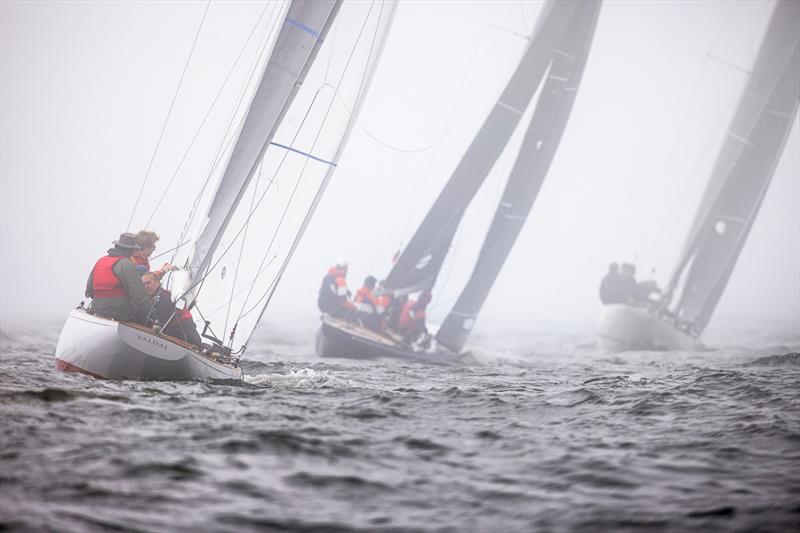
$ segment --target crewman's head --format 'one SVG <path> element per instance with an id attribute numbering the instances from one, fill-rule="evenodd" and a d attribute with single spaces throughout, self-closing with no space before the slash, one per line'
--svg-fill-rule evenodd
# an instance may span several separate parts
<path id="1" fill-rule="evenodd" d="M 158 278 L 153 272 L 148 272 L 142 275 L 142 281 L 146 292 L 148 296 L 152 297 L 156 295 L 160 287 L 160 282 Z"/>
<path id="2" fill-rule="evenodd" d="M 612 274 L 617 274 L 619 270 L 619 266 L 616 262 L 612 262 L 609 266 L 608 272 Z"/>
<path id="3" fill-rule="evenodd" d="M 139 246 L 140 250 L 136 255 L 149 258 L 156 249 L 156 243 L 159 239 L 159 237 L 155 232 L 147 230 L 141 230 L 136 235 L 136 244 Z"/>
<path id="4" fill-rule="evenodd" d="M 365 278 L 364 285 L 370 289 L 374 289 L 376 285 L 376 278 L 370 275 Z"/>
<path id="5" fill-rule="evenodd" d="M 346 272 L 348 268 L 348 264 L 346 259 L 342 257 L 341 257 L 336 260 L 335 266 L 337 270 L 340 270 Z"/>

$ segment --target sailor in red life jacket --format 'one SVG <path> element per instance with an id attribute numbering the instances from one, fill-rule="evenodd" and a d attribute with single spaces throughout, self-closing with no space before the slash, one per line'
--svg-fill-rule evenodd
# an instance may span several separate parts
<path id="1" fill-rule="evenodd" d="M 375 277 L 370 275 L 365 279 L 364 284 L 357 292 L 354 302 L 357 310 L 359 318 L 364 326 L 372 330 L 380 331 L 383 327 L 382 315 L 385 309 L 380 303 L 379 299 L 372 293 L 377 281 Z"/>
<path id="2" fill-rule="evenodd" d="M 329 315 L 335 318 L 341 318 L 351 320 L 355 319 L 356 313 L 355 306 L 349 300 L 350 293 L 347 288 L 346 282 L 347 266 L 346 260 L 340 258 L 333 267 L 331 267 L 322 281 L 318 296 L 318 304 L 320 311 Z"/>
<path id="3" fill-rule="evenodd" d="M 114 248 L 108 250 L 107 255 L 97 261 L 88 278 L 85 295 L 92 299 L 89 311 L 100 316 L 117 320 L 144 323 L 150 307 L 150 301 L 146 293 L 136 266 L 131 259 L 133 252 L 139 248 L 132 233 L 122 233 L 118 241 L 114 241 Z"/>
<path id="4" fill-rule="evenodd" d="M 148 315 L 147 326 L 160 325 L 163 333 L 180 339 L 201 348 L 201 339 L 191 314 L 188 310 L 176 308 L 172 300 L 171 292 L 161 287 L 160 282 L 156 274 L 152 272 L 148 272 L 141 276 L 146 292 L 152 301 L 152 306 Z"/>
<path id="5" fill-rule="evenodd" d="M 426 308 L 431 299 L 431 295 L 429 291 L 425 291 L 415 300 L 410 300 L 404 305 L 400 314 L 398 329 L 407 340 L 414 340 L 422 334 L 427 332 L 425 321 L 426 319 Z"/>
<path id="6" fill-rule="evenodd" d="M 140 230 L 136 235 L 136 243 L 140 249 L 134 252 L 131 259 L 135 263 L 140 274 L 143 274 L 151 271 L 151 266 L 149 260 L 156 248 L 155 243 L 159 240 L 159 236 L 155 232 L 147 230 Z M 167 271 L 176 269 L 171 264 L 167 262 L 159 269 L 152 272 L 161 279 Z"/>

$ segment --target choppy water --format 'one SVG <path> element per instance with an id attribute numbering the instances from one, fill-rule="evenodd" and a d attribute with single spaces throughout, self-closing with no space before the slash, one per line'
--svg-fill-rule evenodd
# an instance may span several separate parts
<path id="1" fill-rule="evenodd" d="M 797 531 L 800 526 L 800 354 L 796 333 L 699 353 L 598 353 L 591 346 L 591 332 L 551 335 L 545 343 L 505 337 L 496 347 L 477 351 L 470 363 L 451 368 L 388 362 L 323 361 L 313 356 L 311 330 L 277 337 L 265 332 L 244 363 L 246 382 L 110 382 L 56 372 L 51 361 L 58 327 L 39 332 L 4 331 L 0 369 L 0 530 L 67 531 L 460 531 L 738 530 Z"/>

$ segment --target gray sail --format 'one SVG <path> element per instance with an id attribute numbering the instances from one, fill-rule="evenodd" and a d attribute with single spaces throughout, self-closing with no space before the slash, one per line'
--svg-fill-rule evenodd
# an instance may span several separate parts
<path id="1" fill-rule="evenodd" d="M 385 288 L 406 292 L 432 287 L 440 270 L 465 210 L 480 187 L 514 131 L 525 109 L 532 98 L 550 62 L 551 57 L 580 2 L 570 1 L 550 1 L 544 8 L 523 57 L 497 102 L 475 137 L 447 183 L 393 267 L 385 282 Z"/>
<path id="2" fill-rule="evenodd" d="M 766 192 L 797 113 L 799 88 L 800 3 L 793 0 L 781 0 L 776 5 L 753 69 L 716 162 L 710 181 L 669 288 L 669 295 L 681 284 L 683 288 L 673 310 L 679 320 L 687 324 L 693 334 L 699 335 L 708 323 L 728 281 Z"/>
<path id="3" fill-rule="evenodd" d="M 489 293 L 527 218 L 553 159 L 570 115 L 588 56 L 602 1 L 587 1 L 580 4 L 555 52 L 549 72 L 516 160 L 471 276 L 453 308 L 445 319 L 436 336 L 437 342 L 455 351 L 460 351 L 466 342 L 478 314 Z"/>
<path id="4" fill-rule="evenodd" d="M 208 213 L 206 224 L 195 242 L 190 268 L 193 278 L 201 277 L 210 264 L 213 255 L 228 224 L 264 153 L 311 65 L 340 6 L 340 0 L 294 0 L 289 8 L 232 153 Z"/>

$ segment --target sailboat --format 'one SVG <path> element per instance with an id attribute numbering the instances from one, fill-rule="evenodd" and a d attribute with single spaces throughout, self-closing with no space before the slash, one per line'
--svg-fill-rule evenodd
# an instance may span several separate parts
<path id="1" fill-rule="evenodd" d="M 698 349 L 704 347 L 699 338 L 709 322 L 734 268 L 766 193 L 795 119 L 800 95 L 800 29 L 800 2 L 793 0 L 779 0 L 775 5 L 753 67 L 714 165 L 708 184 L 673 273 L 662 299 L 649 305 L 613 304 L 602 307 L 598 328 L 600 344 L 611 349 Z"/>
<path id="2" fill-rule="evenodd" d="M 332 176 L 368 91 L 397 6 L 394 0 L 344 3 L 340 0 L 295 0 L 265 4 L 261 17 L 271 8 L 272 18 L 253 27 L 263 27 L 263 38 L 251 74 L 261 71 L 243 90 L 240 104 L 249 90 L 250 104 L 233 111 L 207 177 L 195 184 L 198 191 L 170 261 L 184 267 L 167 280 L 175 298 L 203 320 L 203 345 L 200 349 L 152 328 L 93 315 L 82 306 L 70 312 L 59 338 L 54 356 L 57 369 L 109 379 L 188 380 L 207 378 L 240 379 L 243 373 L 238 363 L 282 276 Z M 153 210 L 155 214 L 176 175 L 172 175 Z"/>
<path id="3" fill-rule="evenodd" d="M 601 5 L 601 1 L 551 1 L 546 3 L 528 40 L 528 45 L 510 79 L 446 184 L 385 279 L 384 290 L 392 292 L 394 297 L 432 290 L 465 212 L 511 137 L 537 90 L 541 89 L 520 149 L 469 280 L 430 344 L 423 346 L 407 341 L 391 330 L 373 331 L 358 324 L 323 314 L 315 348 L 320 356 L 366 358 L 389 357 L 438 363 L 455 361 L 459 358 L 484 302 L 526 220 L 553 159 L 571 111 L 588 56 Z"/>

